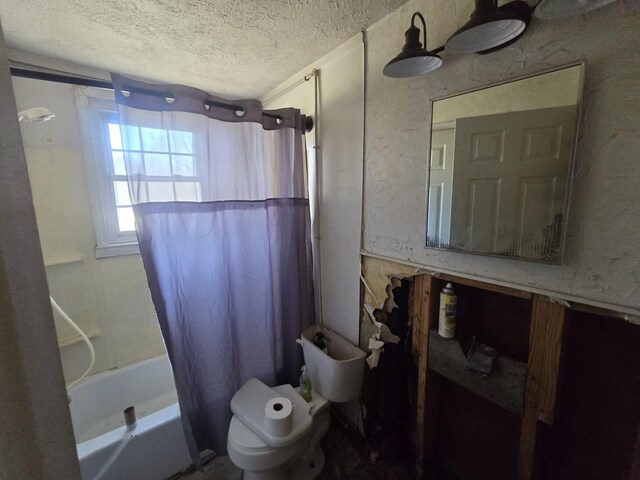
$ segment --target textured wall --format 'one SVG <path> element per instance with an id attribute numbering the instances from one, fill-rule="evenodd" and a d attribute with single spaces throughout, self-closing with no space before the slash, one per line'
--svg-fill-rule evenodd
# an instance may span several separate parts
<path id="1" fill-rule="evenodd" d="M 18 110 L 36 106 L 44 106 L 56 113 L 56 117 L 48 122 L 36 124 L 21 122 L 21 129 L 49 287 L 51 294 L 65 311 L 86 332 L 99 331 L 98 336 L 92 339 L 96 352 L 96 362 L 92 374 L 162 354 L 165 350 L 150 295 L 140 255 L 130 255 L 96 260 L 94 250 L 96 238 L 89 192 L 92 187 L 87 182 L 85 157 L 82 146 L 80 127 L 77 116 L 74 86 L 14 77 L 13 82 Z M 61 354 L 67 383 L 80 376 L 88 366 L 89 356 L 86 344 L 81 342 L 61 348 Z M 77 334 L 55 314 L 58 339 L 73 338 Z"/>
<path id="2" fill-rule="evenodd" d="M 640 166 L 637 158 L 640 134 L 639 86 L 640 70 L 640 10 L 636 1 L 620 1 L 595 12 L 563 21 L 545 22 L 535 19 L 524 37 L 509 48 L 484 56 L 455 56 L 444 54 L 442 68 L 423 77 L 408 79 L 390 79 L 382 76 L 382 67 L 399 51 L 412 11 L 423 11 L 428 25 L 430 47 L 440 46 L 454 30 L 465 22 L 472 9 L 472 1 L 429 2 L 413 0 L 369 29 L 367 82 L 366 153 L 364 176 L 364 249 L 373 253 L 438 269 L 504 281 L 622 307 L 634 313 L 640 305 Z M 426 177 L 429 143 L 430 99 L 580 60 L 586 62 L 586 80 L 564 266 L 554 266 L 424 249 Z"/>

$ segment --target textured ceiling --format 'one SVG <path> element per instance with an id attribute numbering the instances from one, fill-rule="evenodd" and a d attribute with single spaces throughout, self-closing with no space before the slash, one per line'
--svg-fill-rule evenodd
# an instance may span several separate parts
<path id="1" fill-rule="evenodd" d="M 80 64 L 169 83 L 187 84 L 227 96 L 244 97 L 260 96 L 401 5 L 407 0 L 124 0 L 0 0 L 0 16 L 7 45 L 11 48 Z"/>

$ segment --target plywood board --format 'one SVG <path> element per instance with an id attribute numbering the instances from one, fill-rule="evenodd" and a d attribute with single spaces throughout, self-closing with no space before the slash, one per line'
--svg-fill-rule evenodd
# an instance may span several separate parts
<path id="1" fill-rule="evenodd" d="M 492 372 L 486 377 L 465 367 L 465 356 L 458 341 L 454 339 L 447 339 L 440 337 L 436 331 L 431 331 L 429 337 L 429 368 L 480 396 L 510 411 L 518 414 L 522 413 L 527 368 L 526 364 L 506 356 L 500 356 L 495 360 Z"/>

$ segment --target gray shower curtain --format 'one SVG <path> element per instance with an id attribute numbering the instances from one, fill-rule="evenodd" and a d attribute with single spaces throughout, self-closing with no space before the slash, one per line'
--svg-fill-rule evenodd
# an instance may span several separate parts
<path id="1" fill-rule="evenodd" d="M 199 466 L 199 453 L 206 449 L 225 452 L 231 397 L 246 380 L 255 376 L 270 386 L 297 381 L 302 363 L 301 349 L 295 342 L 302 330 L 314 322 L 310 223 L 304 143 L 304 117 L 295 109 L 279 109 L 266 116 L 257 100 L 228 101 L 188 87 L 144 83 L 112 74 L 131 200 L 134 211 L 139 244 L 153 300 L 175 378 L 186 438 L 194 463 Z"/>

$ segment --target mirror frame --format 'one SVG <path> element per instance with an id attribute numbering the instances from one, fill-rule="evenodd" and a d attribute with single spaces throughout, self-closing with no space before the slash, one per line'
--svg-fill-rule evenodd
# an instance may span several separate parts
<path id="1" fill-rule="evenodd" d="M 425 225 L 424 248 L 444 252 L 459 253 L 512 260 L 557 265 L 563 265 L 566 248 L 567 227 L 569 222 L 569 211 L 574 175 L 580 128 L 582 120 L 582 112 L 586 65 L 584 60 L 581 60 L 522 75 L 512 77 L 477 87 L 429 99 L 430 112 L 428 150 L 426 183 L 425 218 Z M 578 98 L 576 106 L 577 113 L 571 154 L 569 159 L 567 183 L 565 189 L 565 200 L 563 208 L 564 220 L 561 233 L 560 244 L 557 261 L 486 253 L 452 248 L 433 247 L 427 245 L 428 233 L 429 197 L 431 170 L 431 151 L 433 128 L 433 114 L 435 102 L 482 90 L 531 78 L 578 66 L 582 67 L 578 84 Z"/>

